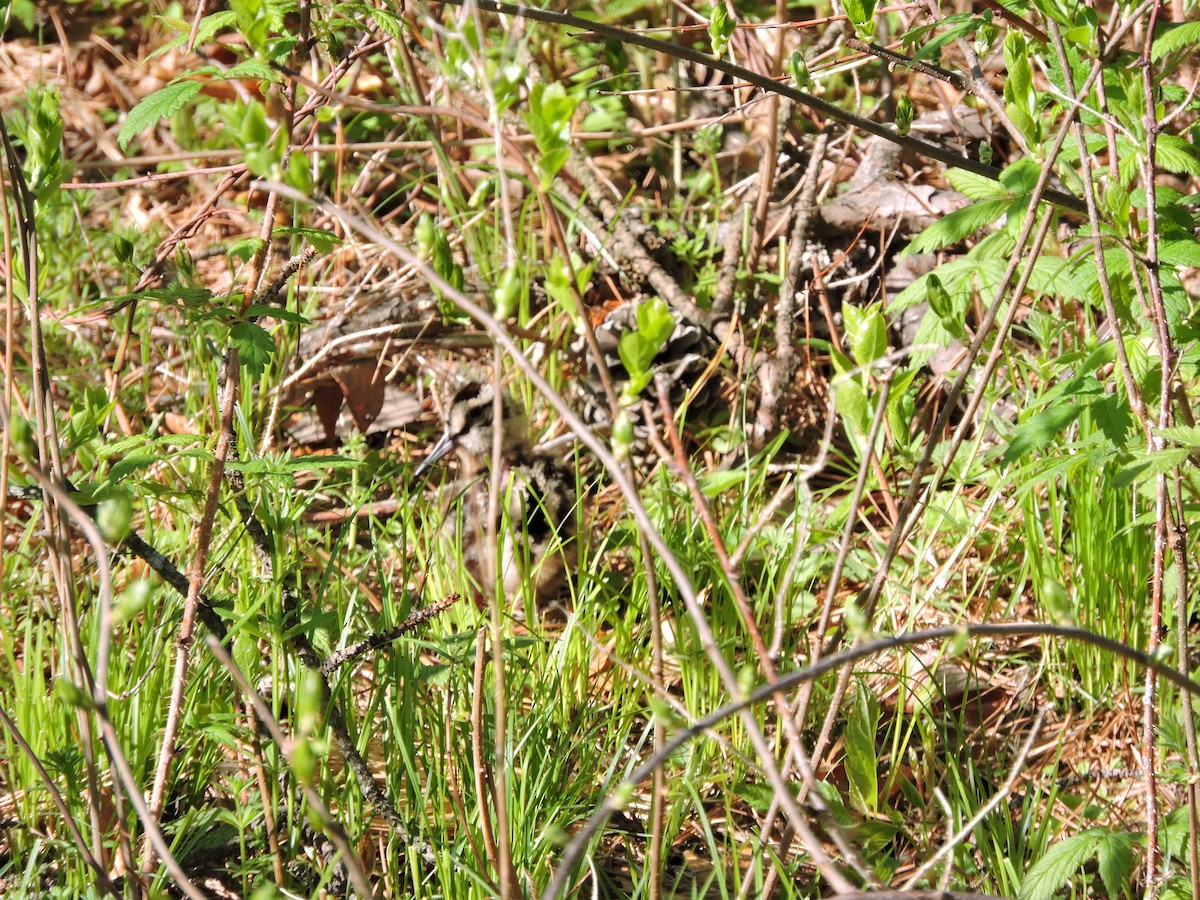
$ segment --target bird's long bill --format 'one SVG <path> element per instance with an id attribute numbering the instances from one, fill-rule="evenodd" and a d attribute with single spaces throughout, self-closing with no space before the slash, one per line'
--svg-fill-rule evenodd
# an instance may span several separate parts
<path id="1" fill-rule="evenodd" d="M 414 478 L 419 480 L 453 448 L 453 438 L 447 430 L 432 448 L 428 454 L 415 471 Z"/>

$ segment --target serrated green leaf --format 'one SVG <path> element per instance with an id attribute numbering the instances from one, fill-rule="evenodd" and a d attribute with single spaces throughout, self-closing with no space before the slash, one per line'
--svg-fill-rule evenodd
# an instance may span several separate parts
<path id="1" fill-rule="evenodd" d="M 133 136 L 184 107 L 200 90 L 202 86 L 199 81 L 179 81 L 161 89 L 146 97 L 130 111 L 121 127 L 118 137 L 118 142 L 122 150 L 126 149 Z"/>
<path id="2" fill-rule="evenodd" d="M 372 7 L 369 12 L 377 27 L 389 37 L 396 41 L 404 40 L 404 25 L 402 20 L 388 9 Z"/>
<path id="3" fill-rule="evenodd" d="M 1002 458 L 1005 463 L 1011 462 L 1029 453 L 1043 450 L 1082 413 L 1084 406 L 1078 403 L 1064 403 L 1038 412 L 1015 427 L 1007 447 Z"/>
<path id="4" fill-rule="evenodd" d="M 1173 23 L 1162 26 L 1162 31 L 1155 39 L 1152 45 L 1151 52 L 1152 59 L 1157 62 L 1169 54 L 1178 50 L 1189 49 L 1194 53 L 1200 43 L 1200 22 L 1188 22 L 1180 24 Z"/>
<path id="5" fill-rule="evenodd" d="M 1160 262 L 1168 265 L 1181 266 L 1200 267 L 1200 243 L 1192 238 L 1179 239 L 1162 241 L 1159 246 L 1159 254 Z"/>
<path id="6" fill-rule="evenodd" d="M 1136 838 L 1134 834 L 1127 832 L 1116 832 L 1105 835 L 1098 845 L 1097 850 L 1100 876 L 1109 898 L 1128 896 L 1131 892 L 1131 883 L 1135 862 L 1133 848 Z"/>
<path id="7" fill-rule="evenodd" d="M 1005 187 L 998 181 L 964 169 L 948 169 L 945 174 L 947 180 L 955 190 L 972 200 L 980 201 L 1006 198 L 1008 193 Z"/>
<path id="8" fill-rule="evenodd" d="M 1009 203 L 1008 199 L 998 199 L 975 203 L 947 215 L 937 220 L 916 237 L 902 252 L 902 256 L 936 251 L 959 242 L 998 220 L 1007 210 Z"/>
<path id="9" fill-rule="evenodd" d="M 1156 161 L 1159 166 L 1175 174 L 1200 175 L 1200 154 L 1194 146 L 1185 139 L 1177 135 L 1164 134 L 1159 136 L 1156 146 Z"/>
<path id="10" fill-rule="evenodd" d="M 247 59 L 236 64 L 223 74 L 223 80 L 244 79 L 253 79 L 275 83 L 282 82 L 282 74 L 278 72 L 262 61 L 255 59 Z"/>
<path id="11" fill-rule="evenodd" d="M 269 363 L 275 351 L 275 343 L 273 337 L 262 327 L 254 323 L 242 322 L 232 326 L 230 330 L 230 339 L 239 351 L 243 367 L 253 376 L 261 375 Z"/>
<path id="12" fill-rule="evenodd" d="M 1115 487 L 1124 488 L 1139 482 L 1143 482 L 1169 472 L 1188 461 L 1189 450 L 1180 448 L 1152 452 L 1140 451 L 1134 455 L 1134 459 L 1119 470 L 1113 480 Z"/>
<path id="13" fill-rule="evenodd" d="M 1169 442 L 1193 449 L 1200 449 L 1200 427 L 1194 426 L 1173 426 L 1175 427 L 1156 428 L 1154 432 Z"/>
<path id="14" fill-rule="evenodd" d="M 1027 872 L 1019 893 L 1020 900 L 1052 900 L 1056 893 L 1070 881 L 1095 854 L 1095 848 L 1105 833 L 1103 829 L 1095 828 L 1083 832 L 1054 844 Z"/>

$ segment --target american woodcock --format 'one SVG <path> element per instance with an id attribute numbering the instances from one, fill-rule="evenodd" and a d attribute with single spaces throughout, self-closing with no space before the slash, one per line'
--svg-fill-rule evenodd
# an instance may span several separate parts
<path id="1" fill-rule="evenodd" d="M 495 389 L 491 383 L 470 382 L 456 391 L 444 408 L 445 432 L 415 472 L 419 478 L 453 449 L 460 460 L 458 487 L 451 496 L 462 496 L 455 531 L 460 538 L 463 566 L 478 600 L 491 594 L 493 565 L 499 567 L 504 592 L 512 610 L 521 608 L 526 597 L 534 603 L 552 598 L 562 587 L 576 560 L 576 517 L 578 501 L 575 473 L 561 462 L 532 448 L 526 419 L 510 396 L 501 393 L 502 424 L 498 515 L 495 525 L 495 545 L 489 544 L 487 523 L 495 416 Z"/>

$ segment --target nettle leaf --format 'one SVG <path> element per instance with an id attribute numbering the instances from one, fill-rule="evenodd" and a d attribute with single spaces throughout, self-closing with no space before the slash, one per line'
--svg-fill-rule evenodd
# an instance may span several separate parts
<path id="1" fill-rule="evenodd" d="M 130 111 L 121 127 L 118 137 L 118 142 L 122 150 L 126 149 L 133 136 L 186 106 L 200 90 L 202 86 L 199 81 L 179 81 L 161 89 L 146 97 Z"/>
<path id="2" fill-rule="evenodd" d="M 1056 893 L 1081 871 L 1085 863 L 1095 855 L 1097 845 L 1106 833 L 1102 828 L 1092 828 L 1059 842 L 1051 847 L 1027 872 L 1019 894 L 1020 900 L 1052 900 Z"/>
<path id="3" fill-rule="evenodd" d="M 1002 458 L 1005 463 L 1011 462 L 1029 453 L 1043 450 L 1063 431 L 1081 415 L 1085 408 L 1083 404 L 1076 402 L 1065 402 L 1042 410 L 1015 426 L 1009 444 L 1004 453 Z"/>
<path id="4" fill-rule="evenodd" d="M 1169 54 L 1179 50 L 1188 49 L 1194 53 L 1200 41 L 1200 22 L 1189 22 L 1180 24 L 1165 24 L 1160 28 L 1161 33 L 1156 37 L 1152 45 L 1151 52 L 1152 59 L 1157 62 Z"/>
<path id="5" fill-rule="evenodd" d="M 1131 894 L 1131 880 L 1135 864 L 1133 848 L 1138 836 L 1128 832 L 1116 832 L 1105 835 L 1098 845 L 1097 850 L 1100 876 L 1108 897 L 1114 898 Z"/>
<path id="6" fill-rule="evenodd" d="M 1200 175 L 1200 154 L 1194 146 L 1182 137 L 1177 135 L 1163 134 L 1158 137 L 1156 159 L 1159 166 L 1175 174 Z"/>
<path id="7" fill-rule="evenodd" d="M 901 253 L 901 257 L 913 254 L 933 252 L 959 242 L 998 220 L 1008 208 L 1009 200 L 1002 198 L 975 203 L 951 213 L 937 220 L 916 237 Z"/>
<path id="8" fill-rule="evenodd" d="M 1189 237 L 1181 239 L 1162 241 L 1159 246 L 1159 254 L 1160 262 L 1170 265 L 1181 266 L 1200 267 L 1200 241 Z"/>
<path id="9" fill-rule="evenodd" d="M 1200 427 L 1192 426 L 1173 426 L 1175 427 L 1156 428 L 1154 433 L 1171 442 L 1194 450 L 1200 448 Z"/>
<path id="10" fill-rule="evenodd" d="M 988 200 L 999 199 L 1007 197 L 1008 193 L 1004 185 L 993 179 L 967 170 L 959 169 L 949 169 L 945 173 L 947 180 L 955 190 L 972 200 Z"/>
<path id="11" fill-rule="evenodd" d="M 1187 462 L 1190 450 L 1180 448 L 1160 451 L 1150 451 L 1140 450 L 1132 454 L 1133 459 L 1116 474 L 1113 485 L 1118 488 L 1125 488 L 1137 483 L 1143 483 L 1163 474 L 1168 473 Z"/>
<path id="12" fill-rule="evenodd" d="M 389 10 L 381 8 L 371 7 L 369 12 L 377 27 L 389 37 L 396 41 L 403 40 L 404 34 L 403 20 Z"/>

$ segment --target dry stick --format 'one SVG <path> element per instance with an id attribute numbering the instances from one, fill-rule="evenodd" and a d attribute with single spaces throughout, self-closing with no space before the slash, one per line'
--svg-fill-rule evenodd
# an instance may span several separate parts
<path id="1" fill-rule="evenodd" d="M 190 881 L 171 852 L 166 839 L 142 796 L 140 788 L 121 747 L 119 738 L 108 714 L 107 677 L 108 656 L 111 644 L 112 610 L 112 587 L 107 548 L 97 526 L 83 509 L 70 498 L 67 492 L 37 466 L 31 466 L 30 471 L 46 494 L 71 517 L 96 554 L 100 581 L 100 601 L 96 677 L 88 673 L 93 711 L 100 729 L 102 741 L 111 764 L 146 832 L 149 843 L 155 848 L 180 890 L 195 900 L 204 900 L 204 896 Z"/>
<path id="2" fill-rule="evenodd" d="M 675 425 L 665 376 L 660 374 L 655 379 L 664 426 L 674 452 L 674 458 L 662 448 L 658 452 L 684 483 L 692 497 L 694 509 L 701 518 L 752 643 L 767 681 L 778 681 L 778 673 L 754 616 L 754 611 L 742 586 L 740 576 L 730 562 L 728 552 L 718 526 L 689 465 Z M 786 695 L 779 691 L 775 698 L 781 726 L 788 739 L 788 756 L 792 758 L 808 784 L 816 779 L 798 727 L 788 713 L 789 707 Z M 828 829 L 835 844 L 863 879 L 872 886 L 881 886 L 869 866 L 865 864 L 842 830 L 829 817 Z M 798 833 L 809 847 L 819 840 L 803 819 L 788 823 Z M 822 797 L 815 795 L 811 804 L 822 814 L 829 813 Z M 785 773 L 790 766 L 785 763 Z"/>
<path id="3" fill-rule="evenodd" d="M 161 813 L 172 762 L 176 752 L 176 737 L 182 717 L 184 696 L 189 670 L 189 659 L 212 536 L 226 465 L 233 443 L 233 417 L 240 380 L 239 354 L 236 347 L 230 347 L 218 378 L 221 389 L 219 429 L 202 515 L 194 533 L 195 554 L 192 563 L 189 587 L 177 641 L 172 688 L 155 776 L 150 796 L 150 808 L 156 820 Z M 242 305 L 242 312 L 248 309 L 255 296 L 264 273 L 277 198 L 268 195 L 262 228 L 262 246 L 254 258 Z M 153 847 L 149 843 L 144 850 L 141 869 L 147 875 L 154 864 Z"/>
<path id="4" fill-rule="evenodd" d="M 485 676 L 488 657 L 487 626 L 482 626 L 477 630 L 476 653 L 471 710 L 471 745 L 475 787 L 480 806 L 480 824 L 487 860 L 495 870 L 499 872 L 499 857 L 492 824 L 491 809 L 495 809 L 495 794 L 493 782 L 488 776 L 488 766 L 483 747 L 484 730 L 483 719 L 483 708 L 485 693 Z M 500 891 L 501 887 L 493 886 L 492 890 Z"/>
<path id="5" fill-rule="evenodd" d="M 821 642 L 827 633 L 833 601 L 850 548 L 851 540 L 858 516 L 874 446 L 881 431 L 894 374 L 894 369 L 884 381 L 864 448 L 866 450 L 860 463 L 847 517 L 818 626 L 818 641 L 813 648 L 810 662 L 815 663 L 820 660 Z M 784 708 L 794 728 L 803 728 L 814 683 L 808 681 L 800 690 L 794 709 Z M 831 709 L 837 709 L 851 670 L 848 665 L 840 672 L 838 687 L 830 704 Z M 778 853 L 785 860 L 795 834 L 789 823 L 781 836 Z M 778 806 L 773 800 L 762 827 L 763 841 L 767 840 L 778 813 Z M 777 868 L 772 868 L 765 879 L 763 895 L 770 896 L 775 883 L 778 879 Z M 823 730 L 814 747 L 811 759 L 820 760 L 827 735 Z M 805 778 L 798 795 L 801 800 L 808 795 L 816 781 L 804 772 Z M 831 721 L 827 716 L 825 728 L 832 728 Z"/>
<path id="6" fill-rule="evenodd" d="M 969 81 L 958 74 L 930 63 L 915 59 L 878 44 L 865 42 L 853 36 L 845 40 L 846 46 L 875 56 L 892 65 L 900 65 L 911 70 L 945 82 L 965 93 L 970 91 L 971 87 Z"/>
<path id="7" fill-rule="evenodd" d="M 570 158 L 565 168 L 566 172 L 583 186 L 586 192 L 595 199 L 613 237 L 612 250 L 615 255 L 624 260 L 634 274 L 648 285 L 672 308 L 692 322 L 705 322 L 704 314 L 690 297 L 685 294 L 678 284 L 651 256 L 626 223 L 619 207 L 610 199 L 588 167 L 587 162 L 577 150 L 572 148 Z M 576 211 L 587 226 L 601 233 L 606 229 L 600 220 L 580 205 Z"/>
<path id="8" fill-rule="evenodd" d="M 348 837 L 314 788 L 297 772 L 302 791 L 309 806 L 318 816 L 322 829 L 335 845 L 341 855 L 355 889 L 362 898 L 370 898 L 374 895 L 363 864 L 351 846 Z M 239 669 L 226 648 L 210 634 L 207 640 L 210 651 L 227 670 L 245 696 L 250 700 L 259 718 L 295 770 L 297 766 L 295 755 L 295 741 L 287 734 L 272 714 L 271 709 L 250 683 L 245 674 Z"/>
<path id="9" fill-rule="evenodd" d="M 39 255 L 33 198 L 3 119 L 0 115 L 0 135 L 10 187 L 14 194 L 18 238 L 25 278 L 31 349 L 31 377 L 30 404 L 35 420 L 38 460 L 55 477 L 66 480 L 60 452 L 57 424 L 54 416 L 41 322 Z M 43 504 L 42 519 L 49 539 L 45 541 L 52 575 L 65 621 L 65 635 L 73 682 L 91 691 L 94 687 L 80 632 L 76 602 L 76 580 L 72 571 L 71 548 L 56 498 L 64 493 L 59 491 Z M 88 789 L 87 793 L 93 855 L 103 864 L 108 863 L 102 838 L 103 832 L 101 802 L 103 797 L 94 749 L 94 734 L 90 718 L 82 708 L 75 708 L 75 716 L 80 732 Z"/>
<path id="10" fill-rule="evenodd" d="M 327 702 L 327 723 L 336 743 L 364 796 L 395 830 L 400 839 L 407 845 L 418 850 L 424 861 L 432 865 L 437 859 L 428 844 L 411 836 L 405 821 L 375 781 L 370 769 L 350 735 L 339 706 L 332 702 L 332 693 L 327 679 L 321 670 L 322 661 L 307 635 L 299 628 L 291 628 L 291 639 L 293 649 L 300 661 L 318 677 Z M 231 480 L 235 489 L 235 505 L 255 549 L 269 569 L 276 569 L 273 543 L 251 509 L 239 473 L 231 472 Z M 284 617 L 289 626 L 298 625 L 300 618 L 300 604 L 296 593 L 285 581 L 281 580 L 281 598 Z"/>
<path id="11" fill-rule="evenodd" d="M 4 709 L 0 707 L 0 725 L 3 725 L 33 767 L 67 827 L 75 844 L 86 863 L 95 871 L 97 883 L 117 900 L 123 900 L 123 896 L 110 879 L 105 869 L 91 853 L 75 819 L 54 780 L 47 771 L 31 746 L 27 742 L 17 726 Z"/>
<path id="12" fill-rule="evenodd" d="M 584 31 L 685 59 L 741 79 L 765 91 L 777 93 L 832 119 L 884 138 L 915 153 L 941 162 L 951 167 L 964 169 L 994 181 L 999 181 L 1000 170 L 971 158 L 958 155 L 940 146 L 908 136 L 901 137 L 889 126 L 849 113 L 836 105 L 754 71 L 678 44 L 647 37 L 638 33 L 569 15 L 488 0 L 472 0 L 478 8 L 497 13 L 524 17 L 548 23 L 578 28 Z M 1044 197 L 1048 202 L 1079 213 L 1086 212 L 1083 202 L 1075 196 L 1056 190 L 1045 190 Z M 467 0 L 449 0 L 454 5 L 462 5 Z"/>
<path id="13" fill-rule="evenodd" d="M 340 667 L 355 660 L 369 652 L 381 649 L 405 634 L 430 621 L 458 601 L 461 596 L 456 593 L 451 593 L 436 603 L 412 611 L 402 623 L 387 631 L 371 635 L 367 638 L 349 645 L 329 656 L 320 668 L 322 674 L 331 675 Z"/>
<path id="14" fill-rule="evenodd" d="M 583 825 L 564 853 L 558 874 L 544 900 L 555 900 L 559 895 L 563 873 L 576 863 L 586 844 L 612 814 L 623 808 L 629 795 L 652 771 L 688 742 L 726 719 L 758 703 L 773 699 L 777 691 L 787 691 L 841 667 L 890 650 L 931 642 L 959 641 L 964 638 L 1041 637 L 1078 641 L 1150 669 L 1182 690 L 1200 697 L 1200 684 L 1147 653 L 1105 636 L 1076 627 L 1035 623 L 965 623 L 879 638 L 842 651 L 782 676 L 777 682 L 760 686 L 741 699 L 727 704 L 674 736 L 659 755 L 646 760 L 609 794 L 604 803 Z M 887 894 L 873 893 L 859 896 L 881 897 Z"/>
<path id="15" fill-rule="evenodd" d="M 987 802 L 951 837 L 942 846 L 934 855 L 920 865 L 916 870 L 901 886 L 903 890 L 910 890 L 942 859 L 949 854 L 972 833 L 977 826 L 1010 794 L 1024 767 L 1026 761 L 1036 739 L 1041 732 L 1045 718 L 1051 707 L 1043 706 L 1038 711 L 1025 741 L 1014 761 L 1006 780 Z"/>
<path id="16" fill-rule="evenodd" d="M 1153 320 L 1156 328 L 1160 362 L 1160 393 L 1157 425 L 1161 430 L 1169 427 L 1172 421 L 1171 384 L 1178 355 L 1169 332 L 1160 279 L 1155 169 L 1158 132 L 1156 89 L 1152 66 L 1152 48 L 1160 5 L 1156 2 L 1152 7 L 1144 38 L 1141 66 L 1145 107 L 1145 163 L 1141 173 L 1146 199 L 1146 245 L 1144 263 Z M 1160 814 L 1157 793 L 1155 731 L 1157 719 L 1155 675 L 1148 671 L 1143 698 L 1143 726 L 1142 737 L 1146 787 L 1146 876 L 1149 900 L 1157 900 L 1161 891 L 1164 873 L 1160 871 L 1158 837 Z M 1164 470 L 1156 475 L 1155 520 L 1151 591 L 1150 650 L 1155 652 L 1163 636 L 1163 598 L 1169 512 L 1167 474 Z M 1162 452 L 1166 443 L 1161 434 L 1153 434 L 1149 443 L 1150 452 Z M 1186 633 L 1180 635 L 1186 649 Z"/>
<path id="17" fill-rule="evenodd" d="M 673 577 L 695 626 L 702 645 L 728 691 L 735 696 L 741 693 L 736 674 L 722 653 L 689 577 L 653 524 L 634 486 L 608 448 L 578 417 L 525 356 L 504 327 L 481 306 L 448 283 L 430 267 L 375 226 L 322 199 L 306 196 L 285 185 L 275 182 L 258 182 L 261 187 L 276 191 L 294 201 L 313 205 L 330 215 L 337 215 L 348 225 L 417 269 L 434 285 L 485 329 L 506 352 L 579 438 L 596 456 L 625 496 L 635 520 Z M 752 713 L 748 711 L 743 718 L 747 733 L 759 756 L 768 779 L 783 799 L 788 815 L 799 821 L 803 816 L 773 758 L 772 750 Z M 820 844 L 808 848 L 823 875 L 836 890 L 848 890 L 852 888 Z M 552 883 L 551 898 L 564 889 L 571 866 L 561 866 Z M 582 849 L 577 837 L 570 842 L 567 852 L 573 860 Z"/>
<path id="18" fill-rule="evenodd" d="M 182 708 L 201 590 L 205 575 L 213 528 L 218 508 L 225 467 L 232 441 L 233 414 L 239 370 L 236 348 L 228 353 L 223 373 L 220 409 L 220 427 L 202 513 L 193 533 L 194 555 L 192 559 L 188 592 L 185 599 L 183 616 L 177 637 L 172 687 L 153 785 L 150 794 L 149 808 L 156 821 L 161 814 L 172 761 L 176 751 L 176 737 L 182 717 Z M 154 865 L 154 849 L 148 842 L 143 852 L 141 871 L 147 875 Z"/>
<path id="19" fill-rule="evenodd" d="M 792 341 L 792 325 L 795 313 L 796 288 L 802 268 L 802 260 L 807 241 L 807 232 L 815 206 L 817 182 L 830 134 L 826 128 L 816 139 L 804 177 L 803 185 L 796 203 L 797 213 L 790 235 L 785 270 L 776 305 L 776 352 L 774 356 L 763 350 L 754 355 L 763 357 L 755 372 L 761 392 L 755 419 L 752 447 L 759 450 L 770 435 L 777 431 L 779 396 L 791 386 L 796 371 L 795 352 Z"/>
<path id="20" fill-rule="evenodd" d="M 1190 583 L 1187 551 L 1188 543 L 1181 475 L 1178 466 L 1174 471 L 1175 505 L 1174 527 L 1172 531 L 1172 548 L 1175 556 L 1177 585 L 1176 612 L 1178 638 L 1182 645 L 1177 654 L 1178 667 L 1182 673 L 1189 674 L 1191 655 L 1189 643 L 1190 626 L 1189 603 Z M 1200 750 L 1197 746 L 1197 737 L 1192 697 L 1185 693 L 1182 698 L 1188 767 L 1187 791 L 1189 815 L 1188 869 L 1190 877 L 1193 897 L 1200 897 L 1200 815 L 1200 785 L 1196 776 L 1200 771 Z"/>

